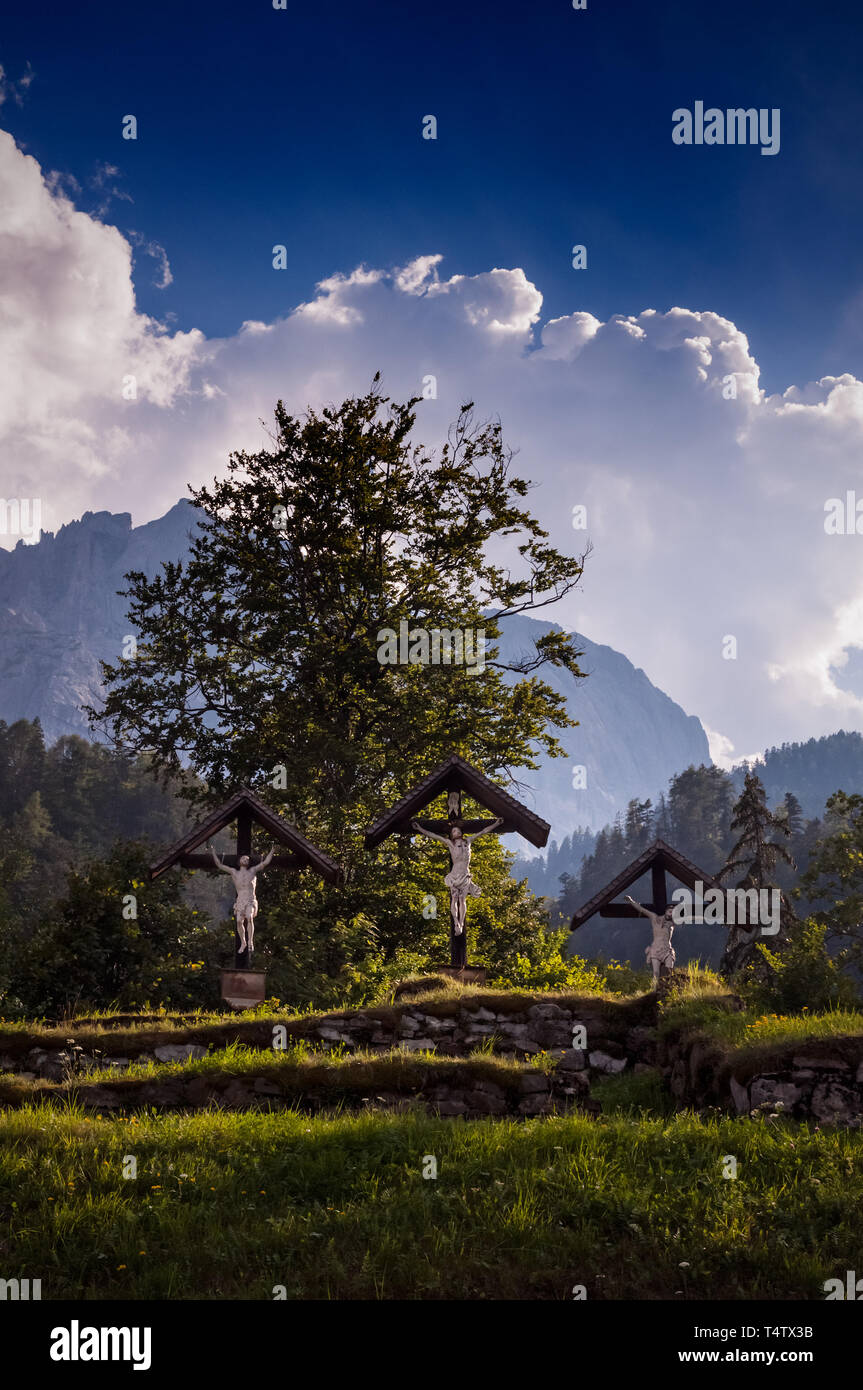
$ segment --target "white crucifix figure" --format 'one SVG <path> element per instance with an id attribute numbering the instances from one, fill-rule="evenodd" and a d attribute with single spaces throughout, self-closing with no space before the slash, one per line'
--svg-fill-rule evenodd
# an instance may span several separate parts
<path id="1" fill-rule="evenodd" d="M 255 888 L 255 880 L 258 873 L 267 868 L 275 852 L 275 845 L 259 864 L 252 866 L 248 855 L 240 856 L 237 869 L 225 864 L 216 854 L 214 848 L 209 844 L 210 851 L 216 867 L 232 877 L 237 895 L 233 910 L 235 918 L 238 941 L 238 952 L 248 950 L 250 956 L 254 949 L 254 922 L 258 909 L 258 904 Z"/>
<path id="2" fill-rule="evenodd" d="M 450 892 L 450 910 L 455 935 L 461 935 L 464 930 L 467 897 L 481 895 L 481 890 L 471 877 L 470 871 L 471 855 L 471 842 L 480 835 L 491 833 L 504 823 L 502 818 L 497 818 L 490 824 L 469 837 L 457 826 L 451 826 L 448 836 L 439 834 L 424 827 L 415 818 L 410 823 L 417 832 L 444 843 L 450 852 L 452 866 L 444 881 Z"/>
<path id="3" fill-rule="evenodd" d="M 662 966 L 666 966 L 669 971 L 674 967 L 676 956 L 671 944 L 674 929 L 673 906 L 668 906 L 663 914 L 654 913 L 639 904 L 630 896 L 626 894 L 626 900 L 641 914 L 651 921 L 653 935 L 651 944 L 646 948 L 645 956 L 652 968 L 655 989 L 658 985 Z"/>

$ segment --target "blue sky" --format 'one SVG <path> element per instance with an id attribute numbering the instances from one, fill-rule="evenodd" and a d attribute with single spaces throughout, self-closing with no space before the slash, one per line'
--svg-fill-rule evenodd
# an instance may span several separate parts
<path id="1" fill-rule="evenodd" d="M 82 7 L 49 3 L 8 6 L 0 39 L 0 62 L 13 80 L 31 63 L 35 76 L 23 107 L 4 106 L 5 126 L 44 166 L 72 174 L 83 188 L 78 206 L 97 208 L 100 197 L 86 184 L 101 163 L 119 167 L 115 185 L 135 201 L 111 205 L 111 219 L 168 248 L 175 281 L 166 296 L 152 289 L 146 262 L 135 275 L 139 306 L 215 337 L 233 333 L 245 318 L 269 318 L 305 298 L 312 283 L 345 266 L 402 264 L 423 249 L 440 252 L 463 273 L 517 264 L 541 287 L 549 315 L 570 312 L 577 273 L 579 306 L 602 318 L 637 307 L 713 307 L 748 333 L 768 389 L 842 369 L 860 373 L 863 338 L 854 308 L 863 288 L 863 240 L 860 236 L 863 91 L 859 75 L 863 22 L 855 5 L 740 1 L 710 8 L 682 0 L 648 3 L 590 0 L 584 13 L 559 0 L 517 6 L 480 3 L 298 5 L 148 3 L 144 9 L 90 1 Z M 672 109 L 695 101 L 782 109 L 782 146 L 773 159 L 753 150 L 676 148 L 670 138 Z M 268 250 L 278 241 L 289 247 L 289 270 L 275 280 Z M 588 246 L 588 271 L 573 272 L 568 249 L 576 241 Z M 120 117 L 130 111 L 139 117 L 139 140 L 122 141 Z M 420 140 L 421 116 L 438 116 L 439 140 Z"/>
<path id="2" fill-rule="evenodd" d="M 623 652 L 707 728 L 716 759 L 731 761 L 777 743 L 863 726 L 863 208 L 863 19 L 852 4 L 637 2 L 543 0 L 533 5 L 273 5 L 13 5 L 0 36 L 0 497 L 38 500 L 45 531 L 94 510 L 126 511 L 145 524 L 221 469 L 230 450 L 257 448 L 277 397 L 297 412 L 365 389 L 379 367 L 393 396 L 413 394 L 433 376 L 435 396 L 422 404 L 417 436 L 434 447 L 466 398 L 501 422 L 555 546 L 592 552 L 580 588 L 549 617 Z M 758 146 L 675 145 L 672 112 L 696 105 L 780 110 L 780 152 L 764 156 Z M 834 535 L 824 515 L 851 515 L 860 496 L 860 531 Z M 572 245 L 587 246 L 587 270 L 572 268 Z M 123 116 L 138 118 L 138 140 L 122 139 Z M 287 246 L 287 269 L 273 269 L 274 245 Z M 426 115 L 438 119 L 437 140 L 421 138 Z M 586 507 L 587 534 L 571 526 L 578 507 Z"/>

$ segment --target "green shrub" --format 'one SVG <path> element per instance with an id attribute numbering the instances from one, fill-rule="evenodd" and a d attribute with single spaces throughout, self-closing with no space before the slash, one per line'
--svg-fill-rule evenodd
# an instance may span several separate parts
<path id="1" fill-rule="evenodd" d="M 502 972 L 489 978 L 489 983 L 499 987 L 514 989 L 567 989 L 587 993 L 604 993 L 608 987 L 605 976 L 594 964 L 576 956 L 566 956 L 564 952 L 569 933 L 565 928 L 559 931 L 544 932 L 530 943 L 529 953 L 515 955 L 515 963 Z"/>
<path id="2" fill-rule="evenodd" d="M 748 1008 L 787 1013 L 799 1012 L 805 1009 L 819 1011 L 840 1008 L 853 1008 L 860 1001 L 854 983 L 843 971 L 845 952 L 831 958 L 825 946 L 826 926 L 810 919 L 794 925 L 788 944 L 780 951 L 772 951 L 763 941 L 757 944 L 759 959 L 746 966 L 734 980 L 734 986 Z"/>

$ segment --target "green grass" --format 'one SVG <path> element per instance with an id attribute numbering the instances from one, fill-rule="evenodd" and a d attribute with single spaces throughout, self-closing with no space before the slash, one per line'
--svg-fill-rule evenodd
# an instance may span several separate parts
<path id="1" fill-rule="evenodd" d="M 376 1089 L 409 1094 L 439 1084 L 470 1087 L 481 1082 L 490 1082 L 519 1097 L 523 1066 L 515 1060 L 480 1050 L 467 1057 L 439 1057 L 430 1052 L 320 1051 L 300 1042 L 282 1052 L 262 1051 L 235 1044 L 199 1059 L 163 1064 L 149 1062 L 137 1063 L 121 1072 L 110 1068 L 96 1068 L 77 1078 L 62 1082 L 20 1080 L 12 1074 L 0 1080 L 0 1103 L 14 1108 L 36 1100 L 44 1104 L 75 1102 L 80 1091 L 91 1085 L 110 1088 L 127 1110 L 147 1106 L 146 1091 L 153 1081 L 163 1084 L 200 1077 L 225 1086 L 233 1079 L 265 1077 L 279 1085 L 286 1098 L 299 1102 L 310 1097 L 324 1104 L 357 1103 Z M 532 1057 L 532 1069 L 551 1071 L 551 1056 Z"/>
<path id="2" fill-rule="evenodd" d="M 676 1298 L 703 1298 L 822 1298 L 822 1281 L 863 1265 L 863 1134 L 844 1132 L 815 1133 L 783 1122 L 613 1115 L 597 1120 L 574 1116 L 516 1123 L 505 1121 L 446 1122 L 416 1113 L 313 1119 L 292 1112 L 142 1116 L 137 1122 L 87 1119 L 72 1108 L 32 1107 L 0 1115 L 0 1263 L 5 1277 L 42 1278 L 42 1299 L 270 1299 L 277 1284 L 293 1299 L 571 1299 L 573 1285 L 585 1284 L 590 1299 Z M 737 1180 L 722 1179 L 723 1159 L 731 1153 L 739 1163 Z M 124 1154 L 137 1158 L 138 1178 L 122 1179 Z M 426 1154 L 437 1157 L 437 1180 L 421 1177 Z"/>

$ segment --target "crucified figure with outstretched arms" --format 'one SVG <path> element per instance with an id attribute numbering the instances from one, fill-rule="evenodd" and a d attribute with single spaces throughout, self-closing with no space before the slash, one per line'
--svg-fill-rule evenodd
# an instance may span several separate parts
<path id="1" fill-rule="evenodd" d="M 496 818 L 491 824 L 469 836 L 464 834 L 458 826 L 452 826 L 447 837 L 424 827 L 414 818 L 410 824 L 419 833 L 445 844 L 450 852 L 452 866 L 444 881 L 450 891 L 450 907 L 454 933 L 458 936 L 464 932 L 467 896 L 481 896 L 481 890 L 472 879 L 470 874 L 471 852 L 471 842 L 481 835 L 493 832 L 503 823 L 502 818 Z"/>
<path id="2" fill-rule="evenodd" d="M 662 967 L 672 970 L 675 964 L 676 956 L 671 944 L 672 935 L 674 930 L 673 906 L 668 906 L 663 914 L 654 913 L 637 902 L 630 896 L 626 894 L 626 900 L 642 915 L 648 918 L 651 922 L 653 934 L 651 944 L 646 948 L 645 955 L 652 968 L 655 989 L 658 985 Z"/>
<path id="3" fill-rule="evenodd" d="M 240 856 L 237 869 L 225 864 L 216 854 L 212 844 L 208 845 L 216 868 L 231 875 L 237 894 L 233 910 L 235 917 L 239 952 L 247 950 L 250 957 L 254 949 L 254 922 L 258 909 L 258 904 L 255 888 L 255 880 L 258 873 L 267 868 L 275 853 L 275 845 L 258 865 L 251 866 L 248 854 Z"/>

